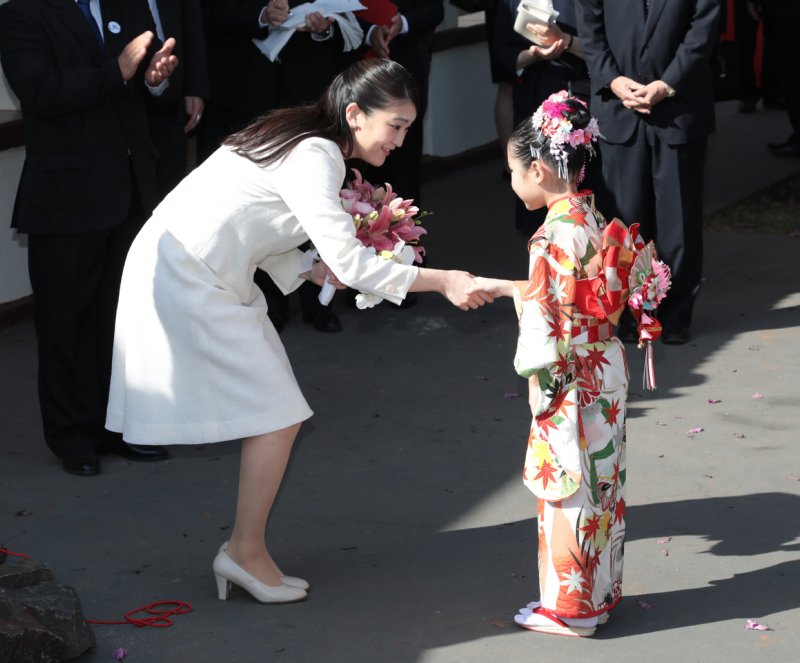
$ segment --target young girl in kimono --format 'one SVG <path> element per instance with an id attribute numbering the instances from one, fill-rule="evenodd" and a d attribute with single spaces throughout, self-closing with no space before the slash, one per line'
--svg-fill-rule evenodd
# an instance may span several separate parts
<path id="1" fill-rule="evenodd" d="M 539 599 L 528 604 L 514 618 L 521 627 L 540 632 L 573 636 L 591 636 L 620 599 L 625 531 L 625 424 L 628 372 L 623 344 L 614 335 L 614 327 L 627 302 L 639 322 L 640 340 L 644 345 L 657 338 L 661 330 L 652 313 L 668 287 L 669 270 L 655 259 L 652 243 L 645 247 L 634 225 L 629 229 L 617 219 L 607 224 L 595 207 L 592 192 L 578 189 L 585 163 L 593 154 L 600 130 L 582 102 L 562 92 L 550 96 L 531 117 L 520 124 L 509 141 L 508 157 L 513 189 L 529 210 L 547 206 L 547 218 L 529 242 L 530 274 L 528 282 L 478 278 L 476 287 L 494 296 L 514 297 L 520 330 L 515 362 L 517 373 L 529 379 L 530 403 L 533 416 L 523 474 L 524 483 L 538 497 L 539 571 Z"/>

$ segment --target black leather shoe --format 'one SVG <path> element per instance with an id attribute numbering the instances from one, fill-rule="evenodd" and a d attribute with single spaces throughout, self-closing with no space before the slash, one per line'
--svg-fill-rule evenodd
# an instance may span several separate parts
<path id="1" fill-rule="evenodd" d="M 779 142 L 768 142 L 767 147 L 771 150 L 779 149 L 787 147 L 796 144 L 800 143 L 800 139 L 796 135 L 792 134 L 786 140 Z"/>
<path id="2" fill-rule="evenodd" d="M 303 320 L 308 323 L 313 325 L 313 328 L 317 331 L 325 333 L 335 333 L 341 331 L 342 327 L 341 323 L 338 317 L 324 307 L 315 314 L 303 314 Z"/>
<path id="3" fill-rule="evenodd" d="M 125 443 L 124 441 L 119 440 L 105 446 L 103 450 L 104 452 L 122 457 L 132 461 L 147 462 L 159 461 L 167 459 L 169 455 L 166 449 L 162 446 L 145 446 Z"/>
<path id="4" fill-rule="evenodd" d="M 774 148 L 772 150 L 773 156 L 784 158 L 800 158 L 800 142 L 793 142 L 783 146 Z"/>
<path id="5" fill-rule="evenodd" d="M 664 329 L 661 338 L 663 343 L 667 345 L 681 345 L 686 344 L 690 338 L 689 326 L 679 326 L 681 327 L 669 328 Z"/>
<path id="6" fill-rule="evenodd" d="M 82 476 L 92 476 L 100 473 L 100 463 L 97 455 L 80 455 L 62 459 L 62 468 L 69 473 Z"/>

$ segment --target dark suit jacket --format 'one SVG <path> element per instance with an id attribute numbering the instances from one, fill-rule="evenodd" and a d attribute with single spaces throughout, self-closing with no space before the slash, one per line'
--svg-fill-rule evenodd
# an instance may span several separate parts
<path id="1" fill-rule="evenodd" d="M 106 51 L 101 48 L 74 0 L 11 0 L 0 7 L 0 59 L 9 84 L 20 100 L 25 127 L 26 158 L 18 190 L 12 225 L 26 233 L 72 233 L 110 228 L 123 222 L 131 209 L 132 196 L 138 191 L 143 209 L 151 210 L 157 198 L 154 173 L 156 156 L 147 131 L 145 104 L 153 100 L 145 88 L 142 74 L 151 57 L 148 53 L 137 76 L 124 83 L 116 58 L 131 38 L 152 27 L 147 4 L 122 0 L 101 0 Z M 113 21 L 121 28 L 117 33 L 108 30 Z"/>
<path id="2" fill-rule="evenodd" d="M 625 143 L 633 134 L 640 120 L 650 123 L 660 137 L 669 144 L 683 144 L 708 135 L 714 128 L 714 114 L 710 57 L 716 43 L 718 32 L 719 0 L 651 0 L 649 13 L 645 19 L 644 0 L 576 0 L 578 30 L 584 49 L 592 83 L 591 111 L 597 118 L 603 137 L 610 143 Z M 645 84 L 661 79 L 677 91 L 677 95 L 656 105 L 650 116 L 642 116 L 624 107 L 608 86 L 619 74 Z"/>
<path id="3" fill-rule="evenodd" d="M 268 35 L 268 27 L 260 28 L 258 20 L 261 11 L 266 4 L 266 0 L 202 0 L 203 18 L 207 45 L 210 98 L 215 105 L 242 111 L 249 117 L 255 117 L 277 106 L 279 98 L 279 76 L 278 65 L 272 62 L 257 48 L 252 39 L 265 39 Z"/>
<path id="4" fill-rule="evenodd" d="M 421 95 L 421 106 L 418 110 L 420 122 L 427 105 L 427 91 L 431 60 L 431 53 L 433 37 L 436 28 L 444 18 L 443 0 L 392 0 L 408 23 L 408 32 L 397 36 L 389 45 L 389 57 L 409 70 L 416 80 Z M 365 34 L 370 27 L 365 24 Z"/>
<path id="5" fill-rule="evenodd" d="M 203 28 L 202 14 L 199 0 L 157 0 L 158 11 L 166 38 L 173 37 L 177 40 L 174 52 L 180 62 L 170 78 L 170 86 L 176 87 L 182 102 L 182 96 L 195 96 L 205 98 L 209 96 L 206 46 Z"/>

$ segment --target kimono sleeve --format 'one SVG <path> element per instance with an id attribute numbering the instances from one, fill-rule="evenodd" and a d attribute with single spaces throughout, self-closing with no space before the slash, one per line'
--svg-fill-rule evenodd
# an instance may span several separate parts
<path id="1" fill-rule="evenodd" d="M 568 354 L 572 333 L 576 279 L 576 267 L 571 252 L 543 238 L 532 243 L 530 257 L 530 276 L 527 283 L 519 282 L 515 284 L 514 298 L 519 318 L 519 334 L 514 362 L 515 369 L 520 376 L 528 378 L 538 376 L 542 394 L 537 410 L 543 412 L 552 396 L 553 387 L 563 369 L 563 360 Z"/>

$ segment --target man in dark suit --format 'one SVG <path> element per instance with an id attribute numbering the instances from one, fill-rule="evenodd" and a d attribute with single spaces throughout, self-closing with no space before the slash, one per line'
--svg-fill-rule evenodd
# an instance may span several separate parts
<path id="1" fill-rule="evenodd" d="M 198 149 L 199 160 L 203 160 L 216 150 L 228 135 L 243 128 L 256 118 L 279 105 L 280 95 L 280 77 L 279 64 L 271 61 L 253 44 L 253 39 L 264 39 L 269 35 L 269 25 L 277 25 L 288 16 L 288 1 L 268 2 L 264 0 L 201 0 L 208 59 L 209 95 L 202 123 L 199 128 Z"/>
<path id="2" fill-rule="evenodd" d="M 180 63 L 170 78 L 172 104 L 148 104 L 149 126 L 152 139 L 158 151 L 157 179 L 160 197 L 164 197 L 185 176 L 187 167 L 187 134 L 197 127 L 202 118 L 205 102 L 209 95 L 206 49 L 201 10 L 198 0 L 149 0 L 159 43 L 163 43 L 168 35 L 175 39 L 176 45 L 173 52 Z"/>
<path id="3" fill-rule="evenodd" d="M 779 157 L 800 158 L 800 67 L 798 63 L 796 43 L 797 32 L 800 27 L 800 2 L 796 0 L 757 0 L 749 3 L 754 14 L 764 13 L 764 28 L 774 40 L 773 51 L 778 62 L 780 79 L 792 132 L 786 140 L 768 143 L 768 146 L 774 155 Z"/>
<path id="4" fill-rule="evenodd" d="M 403 146 L 395 151 L 382 167 L 375 170 L 367 169 L 365 173 L 377 183 L 390 182 L 400 197 L 420 200 L 420 164 L 423 146 L 423 121 L 427 106 L 433 35 L 444 16 L 443 0 L 392 0 L 397 7 L 398 13 L 389 27 L 377 26 L 367 29 L 367 39 L 377 57 L 387 57 L 404 66 L 413 76 L 419 89 L 420 103 L 417 109 L 417 117 L 406 136 Z"/>
<path id="5" fill-rule="evenodd" d="M 145 105 L 168 93 L 168 78 L 176 64 L 170 39 L 157 54 L 149 50 L 153 35 L 145 0 L 77 0 L 12 0 L 0 6 L 0 59 L 11 88 L 19 98 L 24 119 L 26 155 L 13 215 L 13 225 L 28 236 L 29 273 L 33 289 L 39 361 L 39 398 L 46 443 L 61 460 L 64 470 L 78 474 L 96 474 L 100 468 L 97 453 L 106 450 L 136 460 L 158 460 L 167 454 L 162 448 L 133 448 L 104 430 L 116 307 L 120 276 L 129 244 L 158 198 L 155 177 L 156 155 L 148 134 Z"/>
<path id="6" fill-rule="evenodd" d="M 578 29 L 591 79 L 591 110 L 598 120 L 603 139 L 601 146 L 603 175 L 612 206 L 609 211 L 628 223 L 639 222 L 644 237 L 655 240 L 660 256 L 672 269 L 673 285 L 659 316 L 664 326 L 663 343 L 680 344 L 688 342 L 694 302 L 700 287 L 702 272 L 703 175 L 707 138 L 714 128 L 714 102 L 712 94 L 710 58 L 718 35 L 719 0 L 577 0 Z M 620 329 L 624 341 L 631 330 Z"/>

